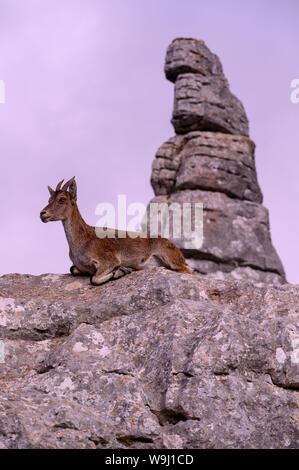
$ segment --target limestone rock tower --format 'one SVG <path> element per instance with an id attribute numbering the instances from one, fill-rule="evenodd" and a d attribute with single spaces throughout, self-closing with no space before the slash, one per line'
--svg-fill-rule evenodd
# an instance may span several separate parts
<path id="1" fill-rule="evenodd" d="M 263 197 L 257 179 L 255 163 L 255 144 L 249 137 L 248 120 L 242 103 L 231 92 L 220 61 L 201 40 L 178 38 L 171 43 L 167 50 L 165 66 L 166 78 L 174 83 L 174 103 L 172 119 L 175 135 L 162 145 L 157 151 L 152 168 L 151 183 L 156 197 L 151 202 L 172 204 L 199 203 L 203 204 L 202 245 L 196 249 L 186 242 L 182 231 L 180 239 L 169 236 L 183 252 L 189 265 L 193 268 L 195 273 L 219 277 L 229 276 L 238 279 L 251 279 L 258 282 L 281 283 L 285 282 L 285 273 L 281 262 L 271 242 L 268 210 L 262 205 Z"/>

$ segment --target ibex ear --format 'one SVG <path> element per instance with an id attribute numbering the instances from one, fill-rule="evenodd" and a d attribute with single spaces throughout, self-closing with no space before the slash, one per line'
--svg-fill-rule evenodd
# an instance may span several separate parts
<path id="1" fill-rule="evenodd" d="M 77 185 L 75 179 L 75 177 L 73 177 L 69 186 L 69 192 L 72 200 L 75 201 L 77 200 Z"/>
<path id="2" fill-rule="evenodd" d="M 62 188 L 62 191 L 66 191 L 69 190 L 72 202 L 75 202 L 77 198 L 77 186 L 75 181 L 75 177 L 73 177 L 73 178 L 66 182 Z"/>
<path id="3" fill-rule="evenodd" d="M 49 186 L 48 185 L 48 189 L 51 196 L 56 193 L 55 192 L 50 186 Z"/>

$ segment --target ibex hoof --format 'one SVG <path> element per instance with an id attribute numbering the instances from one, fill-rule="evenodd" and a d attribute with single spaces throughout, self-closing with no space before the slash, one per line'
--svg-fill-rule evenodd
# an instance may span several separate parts
<path id="1" fill-rule="evenodd" d="M 119 268 L 114 271 L 113 275 L 113 279 L 117 279 L 123 276 L 132 272 L 132 269 L 130 268 L 128 268 L 121 266 Z"/>
<path id="2" fill-rule="evenodd" d="M 128 274 L 132 273 L 133 269 L 134 268 L 129 268 L 121 266 L 119 269 L 123 271 L 124 274 Z"/>
<path id="3" fill-rule="evenodd" d="M 73 276 L 77 276 L 81 274 L 81 273 L 77 267 L 73 265 L 72 267 L 71 265 L 70 271 Z"/>

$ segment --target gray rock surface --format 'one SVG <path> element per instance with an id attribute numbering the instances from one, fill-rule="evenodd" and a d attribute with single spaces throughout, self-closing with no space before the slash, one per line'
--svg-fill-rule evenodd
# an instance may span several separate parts
<path id="1" fill-rule="evenodd" d="M 191 203 L 193 214 L 192 224 L 196 205 L 203 204 L 203 244 L 190 244 L 182 226 L 180 236 L 174 236 L 173 220 L 169 219 L 170 237 L 181 249 L 195 273 L 206 274 L 219 278 L 228 277 L 232 279 L 249 279 L 259 282 L 282 283 L 286 281 L 283 266 L 272 244 L 268 211 L 262 206 L 263 196 L 258 183 L 255 162 L 255 143 L 248 138 L 248 123 L 242 104 L 229 90 L 229 85 L 223 73 L 220 61 L 207 47 L 203 41 L 179 38 L 174 40 L 167 50 L 165 66 L 166 77 L 175 84 L 174 112 L 172 121 L 177 134 L 162 145 L 158 150 L 152 166 L 151 183 L 156 196 L 150 203 L 147 214 L 149 217 L 151 203 L 178 204 L 182 213 L 184 204 Z M 143 230 L 149 230 L 149 218 L 143 223 Z M 161 214 L 162 228 L 166 219 Z"/>
<path id="2" fill-rule="evenodd" d="M 176 133 L 181 134 L 195 130 L 210 130 L 249 136 L 248 120 L 242 103 L 230 92 L 228 83 L 223 73 L 222 67 L 218 57 L 209 50 L 203 41 L 192 39 L 177 38 L 173 41 L 168 48 L 166 57 L 165 68 L 166 77 L 175 83 L 175 95 L 172 122 L 174 126 Z"/>
<path id="3" fill-rule="evenodd" d="M 205 132 L 195 131 L 182 136 L 177 136 L 170 139 L 160 147 L 153 162 L 151 182 L 156 195 L 168 194 L 175 190 L 188 189 L 196 189 L 211 190 L 224 193 L 233 198 L 261 203 L 263 198 L 257 179 L 254 155 L 255 145 L 251 140 L 243 136 L 236 136 L 213 132 Z"/>
<path id="4" fill-rule="evenodd" d="M 270 286 L 241 281 L 222 281 L 172 272 L 160 267 L 145 271 L 136 272 L 102 286 L 92 287 L 86 277 L 73 278 L 69 275 L 7 275 L 0 278 L 0 336 L 4 344 L 5 360 L 0 365 L 0 448 L 298 448 L 299 402 L 299 347 L 298 314 L 299 286 Z"/>

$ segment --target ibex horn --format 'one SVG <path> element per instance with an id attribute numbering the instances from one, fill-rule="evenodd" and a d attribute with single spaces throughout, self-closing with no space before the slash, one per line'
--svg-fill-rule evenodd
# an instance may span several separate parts
<path id="1" fill-rule="evenodd" d="M 58 183 L 56 189 L 56 191 L 60 191 L 61 186 L 64 180 L 64 179 Z"/>
<path id="2" fill-rule="evenodd" d="M 72 178 L 68 181 L 66 182 L 62 188 L 62 191 L 66 191 L 75 178 L 74 176 L 73 178 Z"/>

